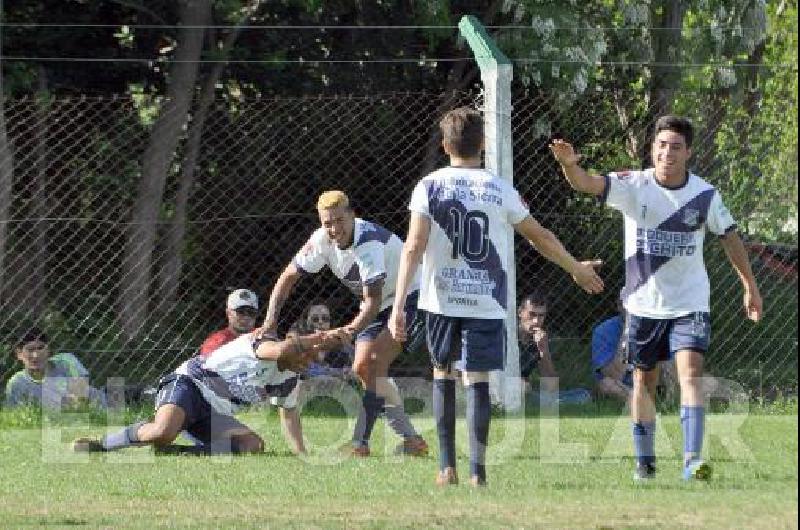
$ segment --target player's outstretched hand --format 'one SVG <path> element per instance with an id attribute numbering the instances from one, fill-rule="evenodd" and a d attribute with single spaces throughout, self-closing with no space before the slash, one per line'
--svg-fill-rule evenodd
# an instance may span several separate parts
<path id="1" fill-rule="evenodd" d="M 390 333 L 394 340 L 401 343 L 407 341 L 405 315 L 403 311 L 395 311 L 393 310 L 387 325 Z"/>
<path id="2" fill-rule="evenodd" d="M 573 146 L 569 143 L 560 139 L 554 139 L 549 146 L 552 153 L 556 160 L 563 166 L 569 166 L 579 164 L 582 155 L 575 153 Z"/>
<path id="3" fill-rule="evenodd" d="M 602 260 L 581 261 L 572 273 L 574 281 L 586 291 L 591 294 L 597 294 L 603 291 L 604 287 L 603 281 L 595 271 L 595 267 L 599 267 L 603 264 Z"/>
<path id="4" fill-rule="evenodd" d="M 316 360 L 319 350 L 315 343 L 313 336 L 308 336 L 304 337 L 297 337 L 286 339 L 292 342 L 292 347 L 283 351 L 277 360 L 278 370 L 285 371 L 302 372 L 307 368 L 310 363 Z"/>
<path id="5" fill-rule="evenodd" d="M 763 313 L 763 302 L 759 292 L 756 288 L 755 291 L 746 290 L 744 294 L 744 306 L 747 318 L 754 322 L 760 321 Z"/>
<path id="6" fill-rule="evenodd" d="M 349 327 L 344 327 L 336 328 L 318 333 L 321 337 L 320 347 L 324 350 L 334 350 L 338 348 L 342 348 L 347 346 L 352 342 L 353 332 Z"/>

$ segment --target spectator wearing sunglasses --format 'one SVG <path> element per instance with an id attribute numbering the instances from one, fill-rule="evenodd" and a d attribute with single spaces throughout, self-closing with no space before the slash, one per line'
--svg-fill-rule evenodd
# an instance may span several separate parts
<path id="1" fill-rule="evenodd" d="M 312 362 L 306 374 L 312 377 L 320 375 L 326 375 L 339 377 L 349 375 L 355 349 L 350 344 L 328 351 L 320 352 L 319 362 Z M 296 328 L 300 334 L 330 331 L 332 324 L 331 312 L 326 303 L 321 301 L 313 301 L 307 306 L 302 320 L 291 327 Z"/>
<path id="2" fill-rule="evenodd" d="M 253 291 L 246 289 L 236 289 L 227 296 L 226 310 L 227 326 L 213 333 L 207 337 L 200 347 L 199 356 L 207 357 L 218 348 L 243 334 L 248 333 L 254 329 L 258 312 L 258 298 Z"/>

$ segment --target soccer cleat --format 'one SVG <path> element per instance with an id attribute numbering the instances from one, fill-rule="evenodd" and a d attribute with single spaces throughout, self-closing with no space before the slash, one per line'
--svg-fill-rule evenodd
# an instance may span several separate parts
<path id="1" fill-rule="evenodd" d="M 359 445 L 357 446 L 352 446 L 351 450 L 350 452 L 351 456 L 358 457 L 370 457 L 370 450 L 369 446 L 365 445 Z"/>
<path id="2" fill-rule="evenodd" d="M 74 452 L 82 453 L 101 452 L 105 452 L 107 451 L 99 441 L 94 439 L 88 438 L 79 438 L 74 440 L 72 446 Z"/>
<path id="3" fill-rule="evenodd" d="M 395 448 L 395 454 L 400 455 L 404 455 L 418 457 L 423 457 L 428 455 L 429 451 L 428 445 L 421 436 L 414 436 L 407 438 Z"/>
<path id="4" fill-rule="evenodd" d="M 656 468 L 654 464 L 637 464 L 634 473 L 633 477 L 635 481 L 644 481 L 654 479 L 656 474 Z"/>
<path id="5" fill-rule="evenodd" d="M 436 485 L 442 487 L 450 485 L 458 485 L 458 479 L 457 474 L 455 468 L 451 467 L 446 467 L 438 472 L 436 479 Z"/>
<path id="6" fill-rule="evenodd" d="M 470 477 L 470 481 L 469 482 L 471 487 L 486 487 L 487 483 L 485 478 L 482 478 L 476 475 L 474 475 Z"/>
<path id="7" fill-rule="evenodd" d="M 712 469 L 710 465 L 701 459 L 691 459 L 685 466 L 683 472 L 683 479 L 688 481 L 691 480 L 709 480 L 712 474 Z"/>

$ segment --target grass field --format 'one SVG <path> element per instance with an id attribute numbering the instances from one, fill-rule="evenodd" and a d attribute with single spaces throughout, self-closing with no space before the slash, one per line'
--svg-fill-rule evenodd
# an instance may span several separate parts
<path id="1" fill-rule="evenodd" d="M 312 456 L 305 462 L 287 453 L 275 411 L 253 411 L 241 417 L 266 438 L 268 450 L 264 456 L 231 458 L 221 457 L 155 456 L 147 449 L 132 449 L 109 455 L 72 455 L 67 444 L 75 436 L 104 432 L 96 418 L 60 419 L 42 424 L 36 416 L 0 411 L 0 527 L 7 528 L 141 528 L 170 527 L 245 528 L 448 528 L 798 528 L 798 427 L 796 403 L 785 410 L 709 415 L 707 449 L 716 474 L 709 483 L 683 483 L 679 478 L 681 438 L 677 415 L 665 413 L 660 419 L 661 435 L 658 439 L 659 477 L 643 485 L 633 483 L 628 420 L 597 406 L 562 412 L 560 419 L 541 420 L 535 415 L 525 418 L 494 418 L 492 428 L 496 464 L 489 467 L 489 487 L 477 490 L 465 484 L 445 489 L 434 487 L 435 455 L 417 460 L 393 456 L 394 437 L 385 438 L 381 422 L 376 428 L 372 458 L 340 459 L 336 448 L 349 437 L 349 419 L 310 413 L 302 419 Z M 435 431 L 429 418 L 415 417 L 415 422 L 435 449 Z M 459 468 L 464 480 L 468 470 L 463 445 Z M 459 424 L 459 443 L 466 442 L 464 424 Z"/>

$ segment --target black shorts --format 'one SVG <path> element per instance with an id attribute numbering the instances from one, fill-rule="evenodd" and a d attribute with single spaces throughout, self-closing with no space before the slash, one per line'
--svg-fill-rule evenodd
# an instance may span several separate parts
<path id="1" fill-rule="evenodd" d="M 627 317 L 627 347 L 628 363 L 637 368 L 648 371 L 656 367 L 658 362 L 672 359 L 674 353 L 680 350 L 692 350 L 703 354 L 707 352 L 710 340 L 710 315 L 706 312 L 697 312 L 672 319 L 653 319 L 631 315 Z"/>
<path id="2" fill-rule="evenodd" d="M 205 444 L 209 444 L 213 441 L 224 439 L 229 432 L 233 430 L 247 429 L 247 427 L 232 416 L 221 414 L 214 410 L 204 397 L 191 378 L 185 375 L 172 373 L 162 378 L 159 382 L 155 406 L 156 410 L 167 404 L 173 404 L 184 410 L 185 418 L 181 428 Z"/>
<path id="3" fill-rule="evenodd" d="M 434 368 L 448 371 L 453 367 L 461 371 L 487 371 L 502 370 L 504 366 L 506 343 L 505 321 L 501 319 L 486 319 L 453 317 L 425 312 L 427 343 Z"/>

